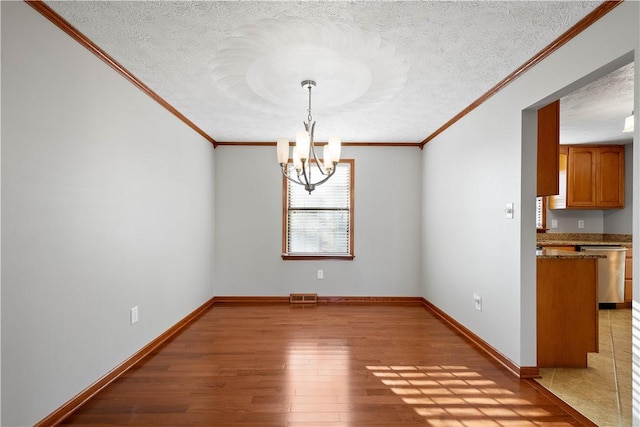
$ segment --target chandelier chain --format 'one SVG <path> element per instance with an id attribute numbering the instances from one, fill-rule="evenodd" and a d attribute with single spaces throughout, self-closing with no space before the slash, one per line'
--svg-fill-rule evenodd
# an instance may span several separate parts
<path id="1" fill-rule="evenodd" d="M 311 97 L 312 85 L 308 85 L 308 115 L 307 119 L 309 124 L 310 125 L 312 121 L 311 104 Z"/>

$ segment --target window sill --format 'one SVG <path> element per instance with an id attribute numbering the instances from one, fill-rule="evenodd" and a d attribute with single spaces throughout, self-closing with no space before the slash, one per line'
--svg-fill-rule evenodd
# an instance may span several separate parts
<path id="1" fill-rule="evenodd" d="M 286 261 L 289 260 L 337 260 L 350 261 L 354 259 L 354 255 L 346 254 L 290 254 L 282 253 L 282 259 Z"/>

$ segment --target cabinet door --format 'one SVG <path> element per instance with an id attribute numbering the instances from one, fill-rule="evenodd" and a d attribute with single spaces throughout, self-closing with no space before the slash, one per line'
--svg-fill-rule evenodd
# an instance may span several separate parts
<path id="1" fill-rule="evenodd" d="M 568 190 L 567 193 L 567 206 L 572 208 L 585 207 L 594 207 L 596 203 L 596 148 L 592 147 L 572 147 L 569 148 L 568 160 L 567 181 Z"/>
<path id="2" fill-rule="evenodd" d="M 558 172 L 559 150 L 559 109 L 560 102 L 558 100 L 538 110 L 538 130 L 537 153 L 537 196 L 547 196 L 559 194 L 559 176 Z"/>
<path id="3" fill-rule="evenodd" d="M 559 194 L 555 196 L 550 196 L 548 205 L 549 209 L 607 209 L 624 207 L 624 155 L 625 147 L 621 145 L 573 146 L 560 146 L 559 153 Z"/>
<path id="4" fill-rule="evenodd" d="M 624 206 L 624 146 L 611 146 L 607 147 L 598 147 L 596 154 L 596 205 L 603 208 L 620 208 Z"/>

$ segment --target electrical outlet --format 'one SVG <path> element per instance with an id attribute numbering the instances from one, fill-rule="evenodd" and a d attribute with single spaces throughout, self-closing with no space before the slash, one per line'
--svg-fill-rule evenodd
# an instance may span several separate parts
<path id="1" fill-rule="evenodd" d="M 317 279 L 321 280 L 324 277 L 323 270 L 319 269 L 318 271 L 317 269 Z"/>
<path id="2" fill-rule="evenodd" d="M 482 298 L 479 294 L 474 292 L 473 297 L 474 302 L 475 306 L 475 309 L 479 311 L 482 311 Z"/>
<path id="3" fill-rule="evenodd" d="M 138 322 L 139 318 L 139 315 L 138 306 L 134 306 L 136 307 L 131 308 L 130 313 L 130 319 L 131 325 L 132 325 Z"/>
<path id="4" fill-rule="evenodd" d="M 583 229 L 585 227 L 585 223 L 584 220 L 580 219 L 579 221 L 578 219 L 578 227 L 579 229 Z"/>
<path id="5" fill-rule="evenodd" d="M 551 228 L 554 229 L 558 228 L 558 220 L 556 219 L 552 219 L 551 222 Z"/>

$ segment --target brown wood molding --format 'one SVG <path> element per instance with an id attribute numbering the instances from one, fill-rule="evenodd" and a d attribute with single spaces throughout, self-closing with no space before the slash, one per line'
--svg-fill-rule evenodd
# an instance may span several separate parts
<path id="1" fill-rule="evenodd" d="M 539 367 L 535 366 L 520 366 L 519 369 L 519 378 L 524 379 L 530 379 L 541 378 L 540 370 Z"/>
<path id="2" fill-rule="evenodd" d="M 599 6 L 546 47 L 529 60 L 468 106 L 421 142 L 421 148 L 441 133 L 509 84 L 565 44 L 624 1 L 625 0 L 606 0 Z"/>
<path id="3" fill-rule="evenodd" d="M 283 303 L 289 304 L 290 296 L 216 296 L 212 299 L 214 300 L 214 305 L 227 304 L 272 304 L 276 303 L 278 304 Z"/>
<path id="4" fill-rule="evenodd" d="M 214 298 L 211 298 L 141 349 L 87 388 L 71 399 L 55 411 L 42 420 L 35 424 L 35 427 L 55 426 L 69 416 L 77 409 L 102 390 L 143 359 L 168 340 L 177 334 L 188 325 L 199 317 L 214 304 Z"/>
<path id="5" fill-rule="evenodd" d="M 342 147 L 349 146 L 383 147 L 410 147 L 422 149 L 423 144 L 420 142 L 378 142 L 380 143 L 372 142 L 342 142 Z M 276 142 L 262 141 L 231 142 L 225 141 L 217 141 L 215 145 L 218 146 L 233 146 L 238 147 L 247 146 L 276 147 Z M 316 146 L 321 146 L 326 145 L 326 142 L 314 142 Z"/>
<path id="6" fill-rule="evenodd" d="M 215 140 L 192 122 L 176 109 L 147 86 L 120 64 L 73 26 L 54 11 L 41 0 L 25 0 L 25 2 L 87 49 L 112 68 L 132 83 L 150 97 L 191 128 L 216 147 L 217 144 Z"/>
<path id="7" fill-rule="evenodd" d="M 347 261 L 351 261 L 356 257 L 353 255 L 292 255 L 284 253 L 281 256 L 282 260 L 289 261 L 312 260 L 332 260 Z"/>
<path id="8" fill-rule="evenodd" d="M 393 297 L 385 296 L 381 297 L 367 296 L 320 296 L 318 299 L 318 303 L 327 303 L 350 304 L 368 304 L 391 305 L 422 305 L 422 297 Z"/>
<path id="9" fill-rule="evenodd" d="M 528 378 L 540 378 L 539 367 L 520 367 L 497 350 L 488 343 L 447 314 L 430 302 L 424 298 L 420 298 L 426 309 L 430 311 L 451 327 L 455 331 L 477 346 L 482 351 L 505 367 L 508 370 L 519 378 L 523 379 Z"/>
<path id="10" fill-rule="evenodd" d="M 385 296 L 381 297 L 373 296 L 317 296 L 317 303 L 358 304 L 370 304 L 393 305 L 422 305 L 424 300 L 420 297 L 393 297 Z M 216 296 L 214 299 L 214 305 L 227 304 L 290 304 L 290 296 Z"/>

